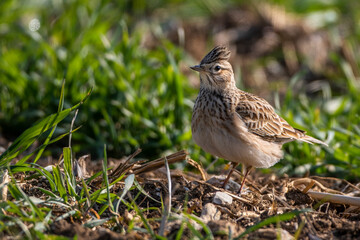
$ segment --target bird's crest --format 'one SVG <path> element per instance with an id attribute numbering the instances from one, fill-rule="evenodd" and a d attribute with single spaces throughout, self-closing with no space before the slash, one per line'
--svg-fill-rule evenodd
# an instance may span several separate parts
<path id="1" fill-rule="evenodd" d="M 230 51 L 224 46 L 217 46 L 209 52 L 202 60 L 200 64 L 206 64 L 221 60 L 229 60 L 230 56 Z"/>

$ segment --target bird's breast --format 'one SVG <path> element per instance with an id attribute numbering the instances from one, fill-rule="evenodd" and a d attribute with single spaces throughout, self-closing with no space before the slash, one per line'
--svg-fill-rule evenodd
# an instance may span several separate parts
<path id="1" fill-rule="evenodd" d="M 218 149 L 219 144 L 218 143 L 221 138 L 218 137 L 221 135 L 225 135 L 224 126 L 227 121 L 231 121 L 229 117 L 229 112 L 225 104 L 218 99 L 214 97 L 213 99 L 203 98 L 196 100 L 193 111 L 192 120 L 192 129 L 193 141 L 201 147 L 207 152 L 220 157 L 224 157 L 221 153 L 221 149 Z"/>

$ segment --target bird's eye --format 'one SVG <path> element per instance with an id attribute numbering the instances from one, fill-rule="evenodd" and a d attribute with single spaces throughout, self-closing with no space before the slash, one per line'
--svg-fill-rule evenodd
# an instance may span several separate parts
<path id="1" fill-rule="evenodd" d="M 217 72 L 221 70 L 221 67 L 218 65 L 217 64 L 214 68 L 215 71 Z"/>

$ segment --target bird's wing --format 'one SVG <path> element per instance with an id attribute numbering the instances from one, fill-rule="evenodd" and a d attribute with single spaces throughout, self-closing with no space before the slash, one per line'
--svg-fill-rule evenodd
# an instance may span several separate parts
<path id="1" fill-rule="evenodd" d="M 248 129 L 248 131 L 259 136 L 264 139 L 269 141 L 284 142 L 291 141 L 300 138 L 305 135 L 305 132 L 301 130 L 295 129 L 286 122 L 286 121 L 276 114 L 272 106 L 265 100 L 261 98 L 254 95 L 248 93 L 242 92 L 241 96 L 237 104 L 235 109 L 236 113 L 240 116 L 245 125 Z"/>

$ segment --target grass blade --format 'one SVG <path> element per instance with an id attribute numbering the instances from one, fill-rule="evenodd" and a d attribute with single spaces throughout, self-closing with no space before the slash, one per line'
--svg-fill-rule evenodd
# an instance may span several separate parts
<path id="1" fill-rule="evenodd" d="M 38 151 L 40 151 L 46 148 L 47 146 L 60 140 L 70 134 L 69 133 L 69 132 L 63 134 L 46 143 L 44 143 L 37 148 L 32 152 L 21 159 L 18 163 L 19 164 L 25 163 L 26 161 Z M 81 127 L 81 126 L 70 132 L 72 133 L 80 129 Z M 35 159 L 33 163 L 36 163 Z"/>
<path id="2" fill-rule="evenodd" d="M 51 191 L 45 189 L 41 187 L 36 187 L 38 186 L 34 187 L 40 190 L 40 191 L 49 196 L 54 198 L 58 198 L 58 196 Z"/>
<path id="3" fill-rule="evenodd" d="M 125 195 L 130 189 L 132 186 L 134 182 L 135 176 L 134 174 L 130 174 L 125 180 L 125 185 L 121 195 L 117 203 L 115 210 L 116 213 L 118 213 L 118 210 L 120 203 Z"/>
<path id="4" fill-rule="evenodd" d="M 103 218 L 105 219 L 96 219 L 90 220 L 84 223 L 83 226 L 85 227 L 92 228 L 103 224 L 109 220 L 108 218 Z"/>
<path id="5" fill-rule="evenodd" d="M 103 169 L 103 180 L 104 178 L 106 188 L 108 201 L 108 205 L 113 212 L 114 210 L 114 208 L 111 200 L 110 193 L 109 183 L 107 171 L 107 159 L 106 144 L 104 144 L 104 152 Z"/>
<path id="6" fill-rule="evenodd" d="M 56 129 L 57 125 L 55 125 L 52 129 L 48 136 L 45 140 L 42 146 L 45 146 L 39 150 L 33 162 L 35 163 L 39 160 L 42 155 L 43 151 L 44 153 L 45 148 L 49 143 Z M 63 110 L 64 100 L 65 83 L 65 79 L 63 79 L 63 81 L 60 95 L 60 99 L 58 109 L 58 113 L 62 111 Z"/>
<path id="7" fill-rule="evenodd" d="M 184 213 L 184 215 L 201 225 L 203 229 L 207 235 L 208 239 L 214 239 L 213 235 L 209 227 L 199 218 L 195 216 L 190 214 Z M 189 224 L 189 225 L 193 226 L 190 224 Z M 195 231 L 195 228 L 194 229 Z"/>
<path id="8" fill-rule="evenodd" d="M 55 166 L 57 167 L 53 167 L 53 172 L 54 180 L 56 188 L 59 193 L 61 198 L 66 202 L 68 201 L 68 198 L 66 190 L 64 181 L 60 171 L 59 166 Z"/>
<path id="9" fill-rule="evenodd" d="M 89 192 L 88 187 L 85 182 L 83 178 L 81 178 L 83 189 L 85 193 L 86 200 L 88 208 L 86 211 L 90 208 L 91 208 L 92 204 L 91 206 L 91 200 Z"/>
<path id="10" fill-rule="evenodd" d="M 263 227 L 271 224 L 290 220 L 302 213 L 313 211 L 310 209 L 304 209 L 302 210 L 296 210 L 282 214 L 273 216 L 266 219 L 253 226 L 250 227 L 240 235 L 236 238 L 234 238 L 235 240 L 243 238 L 243 237 L 252 232 Z"/>
<path id="11" fill-rule="evenodd" d="M 152 200 L 156 202 L 161 204 L 161 201 L 157 200 L 150 195 L 144 190 L 136 179 L 135 178 L 134 184 L 139 191 L 146 196 Z"/>
<path id="12" fill-rule="evenodd" d="M 65 219 L 76 214 L 77 213 L 79 212 L 76 210 L 72 210 L 56 218 L 55 221 L 57 221 Z"/>
<path id="13" fill-rule="evenodd" d="M 156 236 L 153 230 L 148 222 L 144 216 L 141 211 L 138 207 L 134 201 L 134 209 L 136 212 L 140 217 L 145 227 L 152 237 L 152 239 L 156 239 Z"/>
<path id="14" fill-rule="evenodd" d="M 74 167 L 73 166 L 72 155 L 71 148 L 67 147 L 66 146 L 63 150 L 64 164 L 65 177 L 68 189 L 68 192 L 71 196 L 78 197 L 76 193 L 76 180 L 74 175 L 73 172 Z"/>
<path id="15" fill-rule="evenodd" d="M 29 128 L 22 133 L 0 157 L 0 166 L 4 166 L 14 158 L 30 147 L 38 138 L 42 134 L 48 130 L 56 125 L 69 115 L 69 113 L 76 109 L 90 96 L 91 90 L 90 90 L 87 95 L 83 98 L 81 102 L 70 108 L 64 110 L 55 114 L 52 114 L 39 121 Z M 19 161 L 18 164 L 21 164 L 25 161 Z"/>

